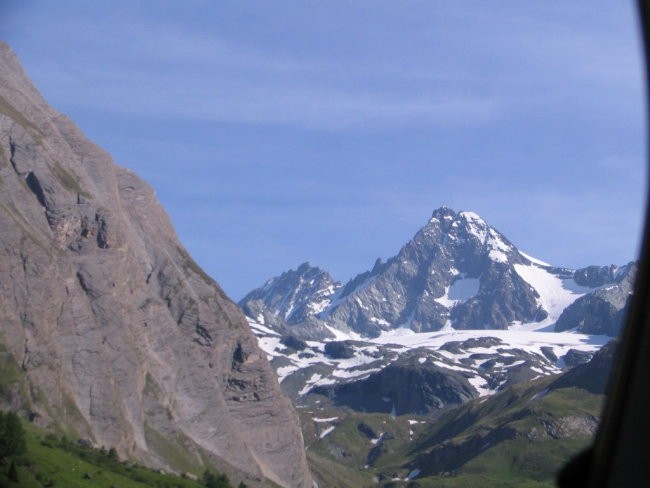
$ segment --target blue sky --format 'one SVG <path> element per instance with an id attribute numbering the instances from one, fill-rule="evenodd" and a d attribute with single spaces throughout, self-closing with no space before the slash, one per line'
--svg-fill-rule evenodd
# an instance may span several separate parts
<path id="1" fill-rule="evenodd" d="M 235 300 L 273 276 L 308 260 L 343 281 L 371 267 L 376 257 L 392 257 L 440 205 L 477 212 L 524 251 L 553 264 L 572 267 L 626 262 L 636 257 L 645 192 L 643 90 L 638 36 L 632 2 L 610 1 L 326 1 L 170 1 L 4 0 L 0 5 L 0 33 L 18 55 L 42 94 L 53 106 L 71 117 L 91 139 L 110 152 L 117 163 L 134 170 L 154 187 L 187 249 Z"/>

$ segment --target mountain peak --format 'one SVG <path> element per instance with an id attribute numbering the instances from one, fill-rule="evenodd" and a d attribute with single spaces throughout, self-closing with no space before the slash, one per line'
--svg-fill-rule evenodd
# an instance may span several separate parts
<path id="1" fill-rule="evenodd" d="M 462 211 L 458 213 L 458 216 L 462 218 L 467 221 L 471 221 L 478 222 L 485 224 L 485 220 L 476 213 L 471 211 Z"/>
<path id="2" fill-rule="evenodd" d="M 450 208 L 445 206 L 441 206 L 433 211 L 430 220 L 436 220 L 444 219 L 455 218 L 457 214 L 454 210 Z"/>
<path id="3" fill-rule="evenodd" d="M 303 321 L 308 317 L 319 313 L 329 306 L 331 298 L 341 285 L 333 280 L 329 273 L 313 266 L 308 262 L 304 262 L 295 269 L 287 271 L 278 276 L 267 281 L 262 287 L 252 291 L 239 302 L 248 315 L 257 317 L 262 307 L 273 310 L 272 317 L 268 317 L 269 321 L 274 321 L 278 318 L 288 324 L 293 324 Z"/>

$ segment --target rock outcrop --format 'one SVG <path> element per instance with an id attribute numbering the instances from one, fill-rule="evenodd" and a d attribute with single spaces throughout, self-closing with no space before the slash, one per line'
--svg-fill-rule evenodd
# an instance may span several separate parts
<path id="1" fill-rule="evenodd" d="M 182 248 L 152 189 L 130 171 L 113 164 L 109 155 L 87 140 L 70 120 L 47 105 L 27 77 L 8 45 L 0 43 L 0 306 L 0 338 L 4 367 L 11 363 L 20 367 L 14 386 L 3 383 L 3 402 L 28 410 L 37 421 L 91 440 L 97 446 L 115 446 L 121 455 L 153 465 L 181 470 L 203 469 L 205 460 L 226 472 L 246 476 L 247 485 L 265 485 L 268 480 L 287 487 L 311 487 L 300 429 L 291 403 L 281 394 L 277 379 L 240 311 Z"/>

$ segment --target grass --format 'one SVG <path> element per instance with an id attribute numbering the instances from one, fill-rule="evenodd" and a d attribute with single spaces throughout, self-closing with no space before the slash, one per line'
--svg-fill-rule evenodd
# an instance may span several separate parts
<path id="1" fill-rule="evenodd" d="M 165 474 L 130 463 L 124 463 L 110 457 L 107 452 L 83 447 L 41 432 L 33 426 L 28 426 L 27 443 L 27 454 L 18 460 L 18 483 L 9 481 L 5 476 L 0 476 L 0 486 L 12 487 L 39 488 L 43 487 L 70 488 L 90 487 L 95 488 L 142 488 L 147 487 L 170 488 L 197 488 L 202 485 L 197 482 L 174 475 Z"/>
<path id="2" fill-rule="evenodd" d="M 0 462 L 0 488 L 140 488 L 202 488 L 206 485 L 201 481 L 195 481 L 189 476 L 172 474 L 147 468 L 132 462 L 119 460 L 114 450 L 96 449 L 84 446 L 47 432 L 33 424 L 22 423 L 26 430 L 27 452 L 14 459 L 17 469 L 18 481 L 10 481 L 9 476 L 11 462 L 6 459 Z M 225 488 L 233 486 L 231 481 Z"/>
<path id="3" fill-rule="evenodd" d="M 320 481 L 319 486 L 343 488 L 355 488 L 376 486 L 373 482 L 373 477 L 371 472 L 351 467 L 345 464 L 339 463 L 333 460 L 329 457 L 318 452 L 307 450 L 308 461 L 313 475 Z"/>
<path id="4" fill-rule="evenodd" d="M 571 418 L 598 418 L 604 397 L 574 387 L 547 391 L 548 386 L 556 379 L 552 377 L 514 386 L 494 396 L 478 399 L 440 415 L 423 418 L 414 416 L 392 417 L 382 414 L 371 414 L 341 410 L 301 411 L 303 431 L 308 449 L 308 459 L 314 473 L 328 486 L 359 488 L 370 486 L 385 488 L 408 487 L 527 487 L 531 488 L 552 487 L 557 471 L 574 455 L 588 445 L 591 440 L 589 429 L 559 430 L 562 438 L 554 438 L 546 427 Z M 366 466 L 369 451 L 374 447 L 357 427 L 362 421 L 377 434 L 386 433 L 381 452 L 370 466 Z M 335 429 L 321 440 L 317 431 L 325 427 L 316 424 L 311 418 L 339 416 Z M 414 467 L 423 470 L 414 481 L 404 480 Z M 409 425 L 408 418 L 427 422 Z"/>
<path id="5" fill-rule="evenodd" d="M 183 448 L 183 444 L 191 441 L 177 434 L 176 443 L 166 438 L 145 422 L 145 435 L 147 443 L 153 450 L 169 463 L 169 465 L 181 471 L 197 473 L 201 470 L 200 462 L 192 458 L 188 451 Z"/>

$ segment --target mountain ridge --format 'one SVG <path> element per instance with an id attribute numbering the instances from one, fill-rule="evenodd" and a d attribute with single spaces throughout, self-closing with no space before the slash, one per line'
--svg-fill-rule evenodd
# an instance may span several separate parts
<path id="1" fill-rule="evenodd" d="M 451 327 L 455 329 L 506 329 L 515 324 L 538 323 L 540 327 L 556 323 L 566 307 L 578 298 L 599 288 L 619 284 L 632 265 L 589 266 L 578 270 L 553 266 L 521 252 L 504 236 L 473 212 L 456 212 L 447 207 L 441 207 L 433 211 L 431 218 L 395 255 L 384 262 L 379 258 L 371 270 L 359 274 L 344 284 L 338 283 L 325 271 L 304 262 L 298 269 L 286 272 L 247 294 L 239 303 L 247 315 L 255 320 L 262 315 L 267 322 L 305 338 L 317 333 L 322 337 L 334 337 L 325 331 L 328 327 L 372 337 L 397 327 L 407 327 L 417 332 L 433 331 Z M 288 317 L 276 304 L 296 302 L 311 304 L 312 310 Z M 298 287 L 291 280 L 304 281 L 310 275 L 319 275 L 325 280 L 314 294 Z M 632 289 L 627 285 L 623 295 Z"/>

